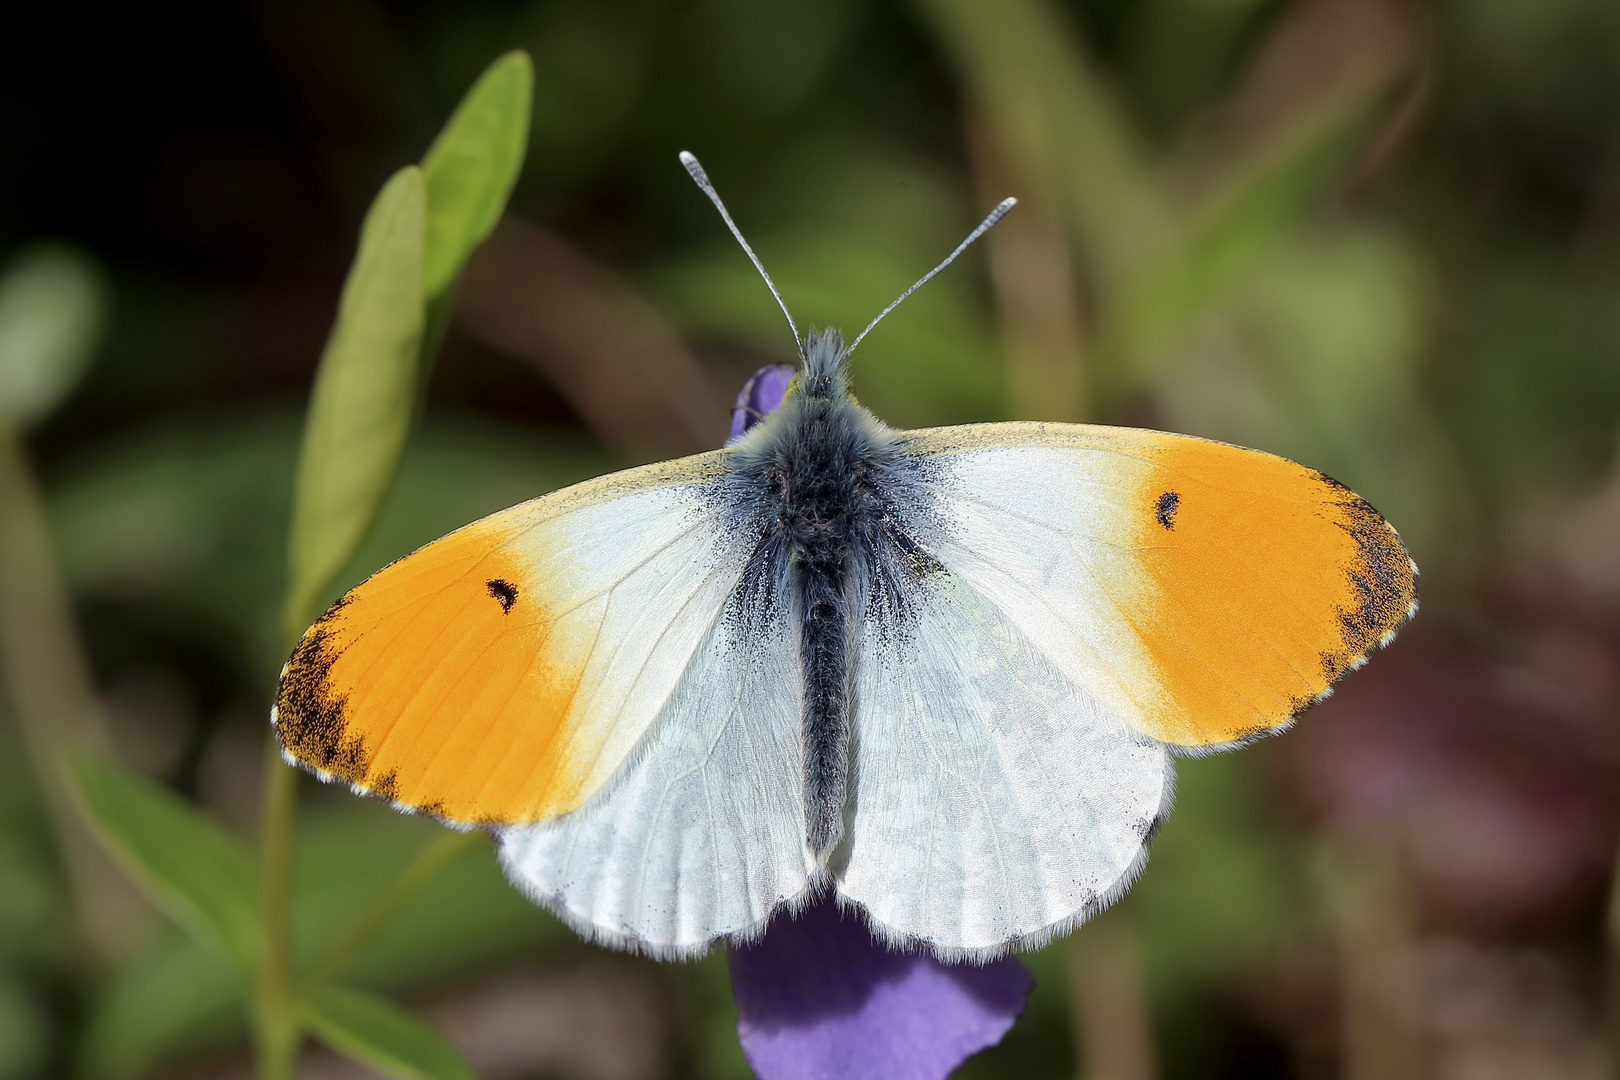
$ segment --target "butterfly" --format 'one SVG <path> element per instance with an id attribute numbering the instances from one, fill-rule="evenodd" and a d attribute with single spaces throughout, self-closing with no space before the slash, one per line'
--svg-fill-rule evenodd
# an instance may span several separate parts
<path id="1" fill-rule="evenodd" d="M 944 959 L 982 959 L 1048 942 L 1123 894 L 1145 863 L 1149 841 L 1172 804 L 1175 755 L 1223 751 L 1284 728 L 1415 613 L 1416 568 L 1396 532 L 1365 500 L 1323 474 L 1273 455 L 1177 434 L 1090 425 L 1022 422 L 892 430 L 852 396 L 848 347 L 830 330 L 801 339 L 791 314 L 694 157 L 681 157 L 765 279 L 800 341 L 800 366 L 781 405 L 726 448 L 592 479 L 479 520 L 382 569 L 338 600 L 304 635 L 281 674 L 272 721 L 288 761 L 452 825 L 490 829 L 509 880 L 591 940 L 664 958 L 699 954 L 718 939 L 749 940 L 777 913 L 830 890 L 890 943 L 925 947 Z M 921 286 L 1012 206 L 1008 199 Z"/>

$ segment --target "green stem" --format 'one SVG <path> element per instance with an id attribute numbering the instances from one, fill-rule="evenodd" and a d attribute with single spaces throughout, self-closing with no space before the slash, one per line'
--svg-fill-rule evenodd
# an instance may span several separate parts
<path id="1" fill-rule="evenodd" d="M 282 761 L 277 740 L 271 735 L 266 751 L 261 828 L 261 898 L 264 941 L 258 977 L 255 1024 L 258 1080 L 290 1080 L 301 1035 L 294 1016 L 291 974 L 292 941 L 291 904 L 293 830 L 297 793 L 298 772 Z"/>
<path id="2" fill-rule="evenodd" d="M 308 974 L 299 981 L 299 994 L 306 995 L 315 992 L 338 977 L 358 953 L 394 916 L 405 903 L 452 858 L 476 842 L 482 834 L 449 832 L 426 844 L 413 860 L 366 908 L 338 941 L 325 953 Z"/>
<path id="3" fill-rule="evenodd" d="M 1117 905 L 1097 915 L 1071 937 L 1068 946 L 1068 976 L 1071 1005 L 1071 1021 L 1080 1075 L 1087 1080 L 1154 1080 L 1159 1074 L 1150 1005 L 1143 977 L 1139 946 L 1128 911 Z"/>
<path id="4" fill-rule="evenodd" d="M 1356 836 L 1327 834 L 1320 840 L 1315 857 L 1316 875 L 1337 940 L 1340 1024 L 1340 1076 L 1348 1080 L 1415 1080 L 1429 1074 L 1421 1019 L 1423 1006 L 1417 960 L 1417 919 L 1410 875 L 1398 851 L 1387 843 Z"/>

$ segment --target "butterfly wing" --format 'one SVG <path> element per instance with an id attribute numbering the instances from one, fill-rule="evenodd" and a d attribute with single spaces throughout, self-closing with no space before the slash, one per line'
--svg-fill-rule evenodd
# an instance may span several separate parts
<path id="1" fill-rule="evenodd" d="M 939 560 L 997 603 L 1050 661 L 1135 729 L 1179 748 L 1218 748 L 1283 726 L 1392 635 L 1416 608 L 1415 567 L 1394 529 L 1363 500 L 1325 475 L 1272 455 L 1187 436 L 1104 427 L 1015 423 L 917 432 L 909 446 L 931 476 Z"/>
<path id="2" fill-rule="evenodd" d="M 588 938 L 665 958 L 699 953 L 717 936 L 749 936 L 761 929 L 777 905 L 805 894 L 817 869 L 804 841 L 801 725 L 803 688 L 796 632 L 770 576 L 750 576 L 735 591 L 650 731 L 645 746 L 611 783 L 582 808 L 562 817 L 501 830 L 501 860 L 510 878 Z"/>
<path id="3" fill-rule="evenodd" d="M 719 455 L 711 454 L 610 475 L 536 499 L 474 523 L 377 572 L 338 601 L 304 636 L 282 674 L 273 721 L 287 756 L 323 775 L 455 823 L 489 825 L 545 819 L 578 808 L 602 787 L 644 737 L 736 588 L 748 555 L 747 547 L 730 542 Z"/>
<path id="4" fill-rule="evenodd" d="M 711 454 L 608 476 L 527 503 L 468 526 L 385 568 L 347 594 L 307 632 L 281 678 L 274 724 L 288 755 L 323 774 L 453 822 L 496 827 L 504 867 L 513 881 L 589 937 L 662 956 L 700 952 L 717 936 L 756 931 L 779 903 L 805 892 L 812 866 L 804 845 L 799 727 L 803 696 L 796 649 L 774 574 L 747 570 L 763 525 L 743 519 L 726 492 L 722 455 Z"/>
<path id="5" fill-rule="evenodd" d="M 1007 615 L 970 584 L 947 572 L 935 572 L 899 591 L 876 590 L 900 603 L 877 602 L 882 619 L 865 619 L 854 644 L 852 794 L 846 845 L 833 857 L 839 893 L 863 905 L 877 930 L 900 942 L 918 938 L 943 956 L 986 958 L 1010 947 L 1036 947 L 1127 887 L 1145 858 L 1145 842 L 1170 804 L 1175 774 L 1165 747 L 1131 729 L 1050 663 Z"/>
<path id="6" fill-rule="evenodd" d="M 841 893 L 865 907 L 879 929 L 897 938 L 923 938 L 941 952 L 984 957 L 1010 946 L 1033 946 L 1081 919 L 1129 885 L 1172 788 L 1168 749 L 1207 752 L 1280 728 L 1391 635 L 1415 607 L 1415 568 L 1395 532 L 1363 500 L 1320 474 L 1273 456 L 1183 436 L 1072 425 L 1002 424 L 909 433 L 904 451 L 924 482 L 895 524 L 912 556 L 899 568 L 877 567 L 854 657 L 852 809 L 838 873 Z"/>

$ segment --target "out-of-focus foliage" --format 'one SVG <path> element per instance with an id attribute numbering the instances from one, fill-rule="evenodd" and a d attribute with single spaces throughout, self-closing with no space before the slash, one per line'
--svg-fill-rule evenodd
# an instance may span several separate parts
<path id="1" fill-rule="evenodd" d="M 0 729 L 0 1075 L 9 1079 L 38 1075 L 56 1054 L 55 1042 L 62 1038 L 61 1025 L 40 989 L 47 978 L 70 962 L 71 914 L 34 781 L 27 767 L 27 757 L 10 727 Z"/>
<path id="2" fill-rule="evenodd" d="M 0 407 L 11 422 L 26 425 L 45 415 L 69 392 L 90 360 L 103 330 L 106 286 L 95 264 L 73 250 L 57 247 L 31 249 L 15 259 L 0 279 Z"/>
<path id="3" fill-rule="evenodd" d="M 526 54 L 514 51 L 490 66 L 465 97 L 423 159 L 422 168 L 427 202 L 421 291 L 428 306 L 442 305 L 471 253 L 492 231 L 503 212 L 524 161 L 533 89 L 532 63 Z"/>
<path id="4" fill-rule="evenodd" d="M 1589 1045 L 1606 863 L 1588 854 L 1613 835 L 1613 783 L 1580 761 L 1613 761 L 1620 534 L 1620 13 L 1604 0 L 1494 0 L 1415 7 L 1389 0 L 934 0 L 343 2 L 163 12 L 27 10 L 0 49 L 0 324 L 14 308 L 65 350 L 18 381 L 0 328 L 0 384 L 41 468 L 59 564 L 73 595 L 119 753 L 248 840 L 269 696 L 285 643 L 281 611 L 299 420 L 367 203 L 401 161 L 424 161 L 423 266 L 454 268 L 490 227 L 507 179 L 462 176 L 463 244 L 435 248 L 435 164 L 461 160 L 433 136 L 492 59 L 519 48 L 534 56 L 532 110 L 508 214 L 552 243 L 502 249 L 536 290 L 639 292 L 664 320 L 614 361 L 616 374 L 685 356 L 723 404 L 752 369 L 792 349 L 780 313 L 674 156 L 697 152 L 802 323 L 857 331 L 1007 193 L 1021 199 L 1012 217 L 863 341 L 853 369 L 861 400 L 897 426 L 1037 416 L 1160 425 L 1279 452 L 1348 482 L 1399 526 L 1423 571 L 1424 612 L 1398 645 L 1416 659 L 1379 657 L 1291 733 L 1236 755 L 1180 762 L 1180 800 L 1123 912 L 1133 929 L 1164 1076 L 1320 1075 L 1354 1052 L 1337 1013 L 1354 956 L 1402 940 L 1438 972 L 1425 986 L 1491 986 L 1501 1017 L 1425 1033 L 1435 1065 L 1539 1024 L 1576 1050 Z M 347 501 L 359 551 L 326 560 L 299 605 L 313 608 L 389 560 L 481 514 L 616 466 L 625 438 L 588 422 L 615 387 L 592 387 L 608 303 L 558 312 L 547 336 L 528 333 L 520 296 L 490 300 L 475 257 L 458 294 L 439 293 L 397 337 L 445 344 L 430 383 L 390 401 L 398 438 L 423 407 L 394 482 Z M 85 976 L 55 841 L 9 721 L 0 718 L 0 1079 L 75 1068 L 93 1077 L 135 1076 L 244 1037 L 242 989 L 227 960 L 166 929 L 99 976 Z M 422 994 L 520 962 L 564 972 L 581 951 L 568 933 L 505 886 L 486 847 L 459 852 L 356 959 L 350 974 L 367 991 Z M 436 827 L 336 793 L 314 797 L 299 830 L 295 933 L 302 965 L 313 963 L 434 837 Z M 1062 942 L 1029 958 L 1039 983 L 1024 1020 L 964 1076 L 1073 1076 L 1077 995 Z M 722 962 L 643 971 L 670 998 L 677 1073 L 743 1077 Z M 1413 916 L 1393 901 L 1379 938 L 1324 899 L 1316 867 L 1353 831 L 1409 860 Z M 102 356 L 75 389 L 70 376 L 95 340 L 96 272 L 45 250 L 94 253 L 114 301 Z M 528 103 L 527 70 L 508 59 L 462 107 L 475 143 L 480 102 Z M 1459 906 L 1458 892 L 1532 873 L 1561 885 Z M 1555 872 L 1512 861 L 1523 851 L 1571 852 Z M 1513 997 L 1566 972 L 1574 996 Z"/>
<path id="5" fill-rule="evenodd" d="M 257 963 L 261 947 L 256 874 L 248 856 L 182 800 L 142 778 L 93 760 L 75 762 L 75 786 L 85 805 L 86 816 L 96 824 L 104 843 L 170 917 L 195 937 L 216 948 L 247 971 Z"/>
<path id="6" fill-rule="evenodd" d="M 356 957 L 347 977 L 362 987 L 382 991 L 418 990 L 440 980 L 465 975 L 517 953 L 540 955 L 573 947 L 569 933 L 510 889 L 496 868 L 487 846 L 466 849 L 407 903 L 392 923 Z M 86 1025 L 82 1069 L 88 1075 L 105 1078 L 138 1075 L 178 1049 L 205 1047 L 243 1033 L 244 984 L 227 960 L 186 938 L 170 932 L 152 941 L 95 1000 Z M 302 970 L 326 951 L 409 861 L 437 837 L 438 825 L 402 818 L 378 805 L 332 802 L 306 812 L 299 838 L 294 908 Z"/>
<path id="7" fill-rule="evenodd" d="M 315 600 L 361 540 L 390 482 L 412 418 L 424 332 L 424 257 L 427 208 L 423 171 L 408 165 L 384 186 L 366 217 L 355 262 L 346 281 L 333 334 L 322 357 L 306 425 L 298 472 L 288 557 L 287 634 L 289 641 L 316 614 Z"/>
<path id="8" fill-rule="evenodd" d="M 474 1074 L 453 1046 L 431 1026 L 385 998 L 350 988 L 330 987 L 305 999 L 301 1011 L 304 1023 L 327 1044 L 343 1051 L 351 1058 L 388 1075 L 415 1080 L 472 1080 Z"/>

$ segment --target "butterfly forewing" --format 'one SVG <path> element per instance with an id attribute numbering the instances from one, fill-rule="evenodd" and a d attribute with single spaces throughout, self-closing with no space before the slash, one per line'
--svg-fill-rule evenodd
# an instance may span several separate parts
<path id="1" fill-rule="evenodd" d="M 1415 607 L 1415 568 L 1396 533 L 1365 501 L 1321 474 L 1278 457 L 1191 437 L 1131 429 L 1012 423 L 911 433 L 909 446 L 930 478 L 934 512 L 941 521 L 935 555 L 948 570 L 993 600 L 1051 663 L 1136 730 L 1181 748 L 1213 747 L 1261 734 L 1285 724 L 1390 636 Z"/>
<path id="2" fill-rule="evenodd" d="M 609 476 L 522 504 L 458 531 L 383 569 L 347 594 L 307 632 L 281 677 L 274 722 L 286 752 L 303 765 L 452 822 L 487 824 L 537 820 L 576 809 L 609 779 L 661 710 L 740 578 L 748 553 L 726 535 L 729 518 L 717 496 L 716 454 Z"/>

